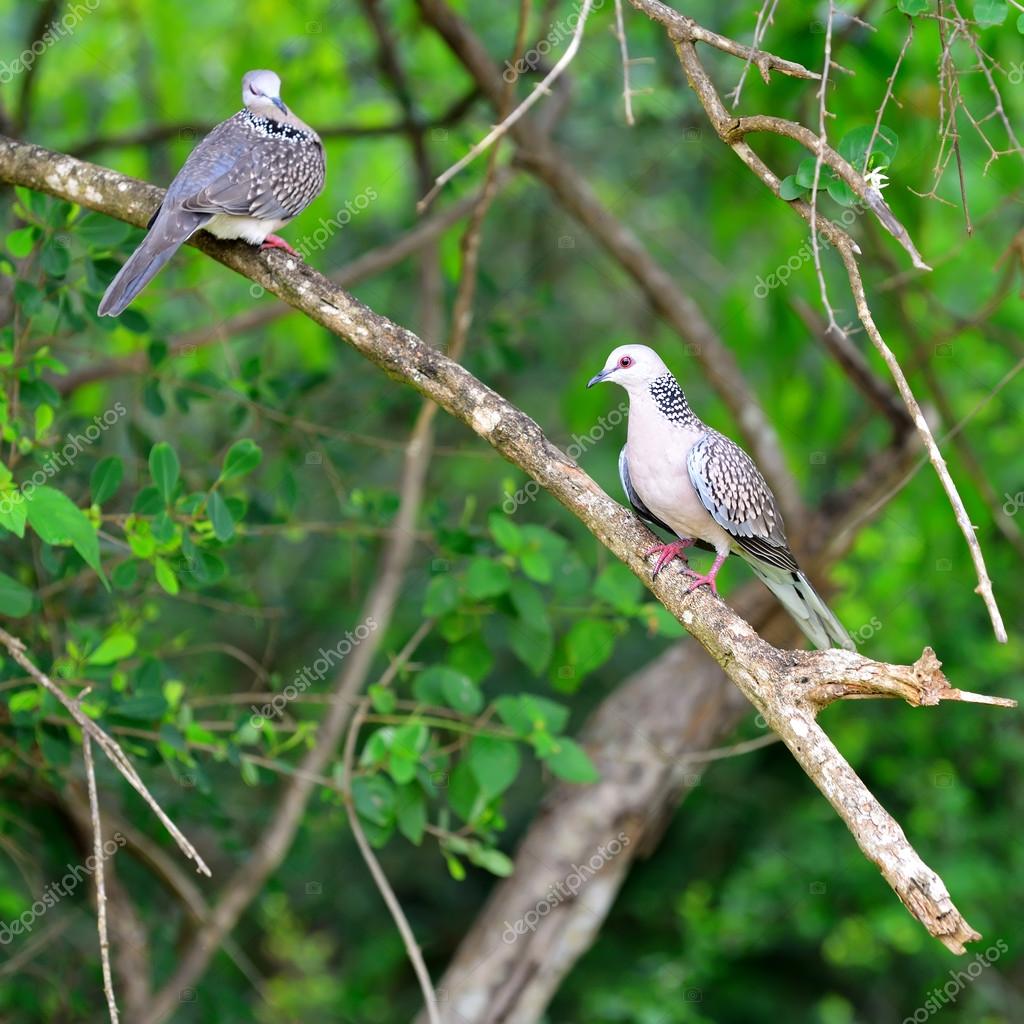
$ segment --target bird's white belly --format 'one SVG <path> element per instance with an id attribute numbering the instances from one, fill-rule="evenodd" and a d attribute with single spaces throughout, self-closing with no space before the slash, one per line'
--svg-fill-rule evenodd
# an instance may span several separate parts
<path id="1" fill-rule="evenodd" d="M 286 224 L 288 220 L 262 220 L 255 218 L 221 214 L 216 214 L 204 226 L 204 230 L 221 239 L 241 239 L 253 245 L 260 245 L 270 235 Z"/>
<path id="2" fill-rule="evenodd" d="M 686 462 L 689 445 L 685 444 L 675 448 L 672 455 L 661 452 L 644 451 L 643 446 L 627 444 L 627 460 L 631 482 L 638 495 L 650 511 L 681 537 L 700 539 L 712 545 L 719 551 L 729 551 L 732 538 L 712 517 L 701 501 L 690 480 Z"/>

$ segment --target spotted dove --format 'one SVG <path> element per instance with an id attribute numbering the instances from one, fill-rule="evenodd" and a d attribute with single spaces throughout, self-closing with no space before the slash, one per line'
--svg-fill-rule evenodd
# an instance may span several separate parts
<path id="1" fill-rule="evenodd" d="M 325 158 L 319 135 L 287 109 L 280 97 L 280 78 L 271 70 L 252 70 L 242 78 L 243 110 L 216 126 L 194 149 L 164 195 L 163 203 L 151 219 L 147 236 L 114 278 L 100 302 L 99 315 L 118 316 L 190 236 L 201 227 L 219 238 L 238 239 L 267 248 L 280 247 L 296 255 L 289 245 L 273 233 L 305 209 L 322 190 L 325 178 Z"/>
<path id="2" fill-rule="evenodd" d="M 644 345 L 624 345 L 612 351 L 603 370 L 591 379 L 587 387 L 608 380 L 625 388 L 630 400 L 627 441 L 619 457 L 620 480 L 632 508 L 647 522 L 677 536 L 677 541 L 650 549 L 646 555 L 657 554 L 654 577 L 676 556 L 685 560 L 684 550 L 695 544 L 714 550 L 716 556 L 709 572 L 703 575 L 684 569 L 693 579 L 690 589 L 707 584 L 717 596 L 716 576 L 729 553 L 739 554 L 780 601 L 803 631 L 818 648 L 838 646 L 854 651 L 852 639 L 809 582 L 790 551 L 774 495 L 750 457 L 732 441 L 702 422 L 692 411 L 679 384 L 657 353 Z"/>

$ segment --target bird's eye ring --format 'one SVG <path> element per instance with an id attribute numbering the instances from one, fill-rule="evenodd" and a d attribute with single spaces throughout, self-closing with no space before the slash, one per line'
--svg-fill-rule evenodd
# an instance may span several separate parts
<path id="1" fill-rule="evenodd" d="M 629 355 L 625 355 L 620 358 L 619 363 L 620 368 L 627 368 L 633 364 L 633 360 Z"/>

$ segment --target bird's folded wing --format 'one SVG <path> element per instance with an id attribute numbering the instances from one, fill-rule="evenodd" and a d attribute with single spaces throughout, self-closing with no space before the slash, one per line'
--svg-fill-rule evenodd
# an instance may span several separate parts
<path id="1" fill-rule="evenodd" d="M 788 548 L 781 517 L 771 490 L 751 459 L 739 446 L 716 431 L 708 430 L 705 435 L 692 445 L 687 460 L 687 468 L 690 479 L 700 499 L 716 522 L 735 538 L 738 545 L 755 558 L 788 571 L 798 571 L 798 566 Z"/>
<path id="2" fill-rule="evenodd" d="M 228 170 L 182 202 L 182 207 L 193 212 L 203 212 L 256 218 L 260 220 L 287 220 L 301 212 L 304 203 L 289 201 L 298 195 L 288 196 L 286 189 L 283 201 L 274 191 L 274 184 L 280 181 L 283 169 L 275 166 L 281 155 L 268 153 L 262 149 L 249 149 L 241 155 Z"/>

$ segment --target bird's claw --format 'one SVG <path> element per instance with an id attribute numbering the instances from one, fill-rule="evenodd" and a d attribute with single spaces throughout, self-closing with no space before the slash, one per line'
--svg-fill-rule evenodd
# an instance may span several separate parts
<path id="1" fill-rule="evenodd" d="M 700 574 L 688 569 L 687 573 L 693 577 L 692 582 L 686 591 L 687 595 L 703 585 L 708 585 L 715 596 L 719 598 L 715 577 L 711 574 Z"/>
<path id="2" fill-rule="evenodd" d="M 264 240 L 260 246 L 261 251 L 271 249 L 281 249 L 293 256 L 301 259 L 301 254 L 294 249 L 287 241 L 274 234 L 270 234 Z"/>
<path id="3" fill-rule="evenodd" d="M 656 553 L 659 555 L 651 577 L 655 579 L 661 570 L 676 557 L 680 558 L 684 563 L 684 572 L 691 572 L 686 564 L 687 560 L 684 551 L 696 542 L 693 540 L 683 540 L 664 545 L 656 545 L 645 552 L 644 558 Z"/>

